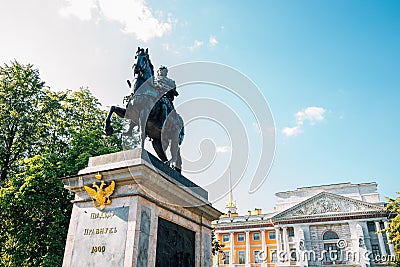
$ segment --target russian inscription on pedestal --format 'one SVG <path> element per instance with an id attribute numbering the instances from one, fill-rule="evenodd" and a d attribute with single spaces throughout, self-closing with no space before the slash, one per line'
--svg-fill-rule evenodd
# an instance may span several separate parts
<path id="1" fill-rule="evenodd" d="M 105 266 L 123 266 L 125 253 L 125 243 L 127 230 L 129 207 L 121 207 L 117 208 L 112 208 L 101 211 L 95 208 L 79 208 L 78 215 L 77 225 L 72 257 L 71 266 L 75 267 L 86 266 L 84 267 Z"/>

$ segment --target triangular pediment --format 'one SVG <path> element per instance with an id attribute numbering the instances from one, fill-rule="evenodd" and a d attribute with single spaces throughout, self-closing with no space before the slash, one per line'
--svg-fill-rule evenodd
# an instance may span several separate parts
<path id="1" fill-rule="evenodd" d="M 373 204 L 342 196 L 326 192 L 322 192 L 274 216 L 275 219 L 294 219 L 302 217 L 308 217 L 332 215 L 353 214 L 363 213 L 370 212 L 380 212 L 384 211 L 383 207 Z"/>

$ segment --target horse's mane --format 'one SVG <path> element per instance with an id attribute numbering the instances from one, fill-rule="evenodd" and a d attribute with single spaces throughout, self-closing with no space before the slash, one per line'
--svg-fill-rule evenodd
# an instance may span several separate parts
<path id="1" fill-rule="evenodd" d="M 148 57 L 149 64 L 151 71 L 152 77 L 154 77 L 154 67 L 151 61 L 149 55 Z"/>
<path id="2" fill-rule="evenodd" d="M 149 56 L 147 48 L 146 50 L 143 48 L 138 47 L 138 49 L 136 53 L 142 52 L 140 53 L 145 53 L 147 54 L 147 58 L 149 63 L 149 66 L 151 70 L 151 74 L 153 78 L 154 76 L 154 67 L 151 61 Z"/>

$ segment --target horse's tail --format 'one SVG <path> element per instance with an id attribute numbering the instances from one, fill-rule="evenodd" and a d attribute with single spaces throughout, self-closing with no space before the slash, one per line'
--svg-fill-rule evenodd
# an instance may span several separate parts
<path id="1" fill-rule="evenodd" d="M 182 126 L 179 136 L 179 145 L 181 145 L 183 141 L 184 137 L 184 126 Z"/>
<path id="2" fill-rule="evenodd" d="M 180 127 L 179 138 L 179 145 L 181 145 L 183 141 L 185 133 L 184 132 L 184 122 L 181 116 L 176 112 L 177 118 L 177 124 L 180 125 L 181 129 Z"/>

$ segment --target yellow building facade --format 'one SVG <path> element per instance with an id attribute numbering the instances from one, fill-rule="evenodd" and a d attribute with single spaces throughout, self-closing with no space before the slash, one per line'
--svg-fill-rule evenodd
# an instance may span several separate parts
<path id="1" fill-rule="evenodd" d="M 273 214 L 262 214 L 262 209 L 254 209 L 254 211 L 249 211 L 246 216 L 238 216 L 236 202 L 233 200 L 231 176 L 229 182 L 229 199 L 226 205 L 226 214 L 212 223 L 215 231 L 215 237 L 222 246 L 222 249 L 213 257 L 214 266 L 267 266 L 274 263 L 277 257 L 276 232 L 271 221 Z"/>
<path id="2" fill-rule="evenodd" d="M 270 221 L 272 214 L 262 214 L 260 209 L 254 211 L 245 216 L 239 216 L 236 214 L 230 214 L 221 218 L 214 222 L 215 232 L 215 237 L 223 247 L 219 253 L 214 258 L 214 266 L 239 266 L 267 266 L 274 265 L 277 257 L 276 232 Z"/>

